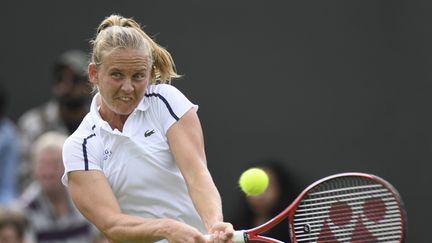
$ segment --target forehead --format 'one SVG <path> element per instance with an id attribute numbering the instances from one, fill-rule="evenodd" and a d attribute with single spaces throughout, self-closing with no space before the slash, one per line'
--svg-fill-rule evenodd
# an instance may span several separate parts
<path id="1" fill-rule="evenodd" d="M 143 49 L 116 49 L 106 55 L 104 61 L 102 65 L 105 65 L 109 69 L 116 68 L 125 69 L 125 68 L 129 69 L 133 69 L 142 68 L 147 69 L 150 65 L 150 59 L 147 50 Z"/>
<path id="2" fill-rule="evenodd" d="M 48 147 L 49 148 L 45 148 L 39 151 L 34 154 L 34 159 L 36 162 L 41 161 L 62 160 L 62 151 L 60 148 Z"/>

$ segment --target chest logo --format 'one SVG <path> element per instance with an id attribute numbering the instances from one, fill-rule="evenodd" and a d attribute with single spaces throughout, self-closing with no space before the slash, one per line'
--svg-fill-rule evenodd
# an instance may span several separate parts
<path id="1" fill-rule="evenodd" d="M 150 130 L 147 130 L 144 134 L 145 137 L 148 137 L 154 134 L 155 133 L 154 129 Z"/>
<path id="2" fill-rule="evenodd" d="M 112 151 L 107 149 L 104 150 L 103 160 L 106 160 L 110 158 L 112 154 Z"/>

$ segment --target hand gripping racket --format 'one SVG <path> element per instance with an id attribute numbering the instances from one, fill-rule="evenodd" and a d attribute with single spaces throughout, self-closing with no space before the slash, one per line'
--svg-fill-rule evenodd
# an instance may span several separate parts
<path id="1" fill-rule="evenodd" d="M 406 227 L 406 213 L 400 195 L 390 183 L 376 176 L 363 173 L 341 173 L 324 178 L 307 187 L 295 200 L 292 204 L 279 214 L 264 224 L 251 229 L 235 231 L 233 241 L 241 243 L 248 242 L 281 242 L 281 241 L 260 235 L 288 217 L 291 243 L 340 243 L 344 242 L 357 243 L 393 242 L 398 243 L 404 242 Z"/>

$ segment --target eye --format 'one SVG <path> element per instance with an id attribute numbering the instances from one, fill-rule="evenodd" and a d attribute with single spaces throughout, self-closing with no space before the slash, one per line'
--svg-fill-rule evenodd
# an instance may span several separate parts
<path id="1" fill-rule="evenodd" d="M 111 73 L 111 76 L 115 79 L 121 79 L 123 75 L 122 74 L 121 72 L 115 71 Z"/>
<path id="2" fill-rule="evenodd" d="M 142 80 L 146 77 L 145 73 L 138 73 L 134 75 L 133 74 L 133 79 L 136 80 Z"/>

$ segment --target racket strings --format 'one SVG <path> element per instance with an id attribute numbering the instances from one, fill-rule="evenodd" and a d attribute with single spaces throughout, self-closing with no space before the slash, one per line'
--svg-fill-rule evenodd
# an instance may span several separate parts
<path id="1" fill-rule="evenodd" d="M 331 242 L 400 242 L 402 233 L 402 217 L 398 202 L 395 198 L 393 193 L 386 187 L 369 178 L 357 177 L 339 177 L 323 182 L 310 190 L 300 203 L 296 210 L 294 217 L 294 231 L 298 242 L 318 242 L 320 243 Z"/>

